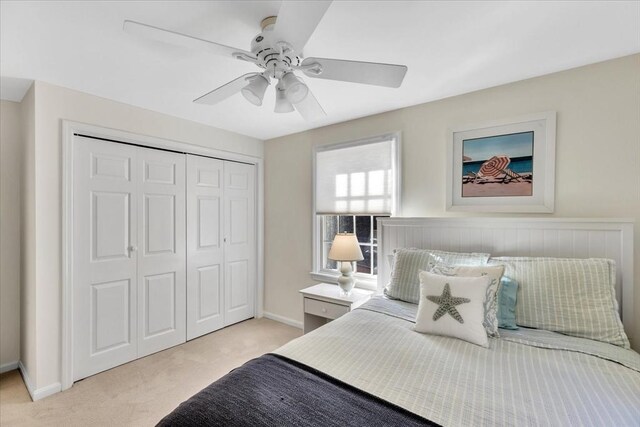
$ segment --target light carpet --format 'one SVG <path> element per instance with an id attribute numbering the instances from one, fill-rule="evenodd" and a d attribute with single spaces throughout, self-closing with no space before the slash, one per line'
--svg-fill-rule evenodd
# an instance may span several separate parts
<path id="1" fill-rule="evenodd" d="M 0 425 L 23 426 L 41 425 L 54 426 L 120 425 L 135 426 L 152 426 L 182 402 L 212 382 L 251 359 L 272 351 L 302 334 L 302 330 L 263 318 L 249 320 L 223 329 L 180 345 L 92 376 L 76 383 L 69 389 L 33 403 L 18 371 L 13 371 L 0 375 Z"/>

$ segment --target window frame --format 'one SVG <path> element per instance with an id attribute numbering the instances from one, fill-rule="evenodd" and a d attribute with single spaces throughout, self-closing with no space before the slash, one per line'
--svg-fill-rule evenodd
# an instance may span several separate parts
<path id="1" fill-rule="evenodd" d="M 319 145 L 313 146 L 312 163 L 312 269 L 310 275 L 313 280 L 331 283 L 336 283 L 340 273 L 336 270 L 325 269 L 323 263 L 323 255 L 322 216 L 316 213 L 316 163 L 317 153 L 321 151 L 333 150 L 361 145 L 365 145 L 389 140 L 393 141 L 392 156 L 392 163 L 394 167 L 394 181 L 391 217 L 401 216 L 401 184 L 402 170 L 401 131 L 387 133 L 349 141 Z M 356 281 L 356 287 L 372 290 L 377 290 L 377 275 L 354 273 L 354 277 Z M 335 214 L 337 215 L 347 216 L 351 213 Z"/>

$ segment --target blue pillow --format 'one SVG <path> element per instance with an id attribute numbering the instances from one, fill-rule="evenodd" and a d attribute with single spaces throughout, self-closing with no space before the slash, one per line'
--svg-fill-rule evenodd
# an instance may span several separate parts
<path id="1" fill-rule="evenodd" d="M 506 276 L 502 276 L 500 287 L 498 294 L 498 303 L 497 316 L 499 328 L 515 330 L 519 329 L 516 323 L 516 318 L 515 313 L 517 292 L 518 288 L 518 283 L 517 281 Z"/>

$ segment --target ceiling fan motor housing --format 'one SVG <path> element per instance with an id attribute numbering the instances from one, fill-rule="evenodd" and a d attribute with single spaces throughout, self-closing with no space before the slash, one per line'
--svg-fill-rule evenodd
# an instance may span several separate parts
<path id="1" fill-rule="evenodd" d="M 293 50 L 289 44 L 282 40 L 276 40 L 273 30 L 276 19 L 275 15 L 264 19 L 261 24 L 262 28 L 262 32 L 257 35 L 252 39 L 251 46 L 251 51 L 257 58 L 256 65 L 268 71 L 271 77 L 278 79 L 282 77 L 285 73 L 290 71 L 301 64 L 302 60 Z"/>

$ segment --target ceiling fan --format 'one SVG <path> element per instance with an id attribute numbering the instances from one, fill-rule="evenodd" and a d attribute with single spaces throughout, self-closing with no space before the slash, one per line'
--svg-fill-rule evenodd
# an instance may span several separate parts
<path id="1" fill-rule="evenodd" d="M 265 92 L 272 79 L 276 80 L 275 87 L 276 94 L 275 113 L 285 113 L 297 110 L 305 120 L 314 120 L 322 117 L 326 114 L 308 87 L 294 71 L 300 71 L 309 77 L 397 88 L 401 85 L 407 70 L 406 66 L 400 65 L 309 57 L 303 59 L 302 50 L 330 5 L 332 1 L 283 1 L 277 16 L 267 17 L 261 21 L 262 32 L 254 37 L 251 43 L 251 51 L 240 49 L 141 23 L 128 20 L 124 20 L 124 29 L 127 33 L 175 45 L 204 50 L 216 54 L 253 63 L 264 70 L 243 75 L 194 100 L 195 103 L 212 105 L 218 103 L 240 91 L 247 100 L 253 104 L 261 106 Z"/>

